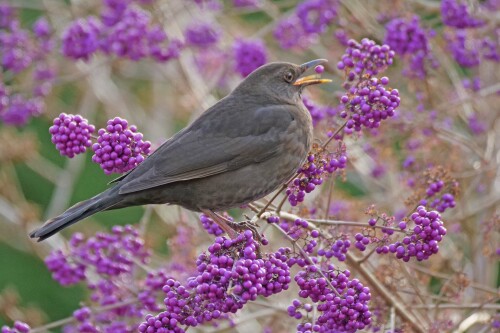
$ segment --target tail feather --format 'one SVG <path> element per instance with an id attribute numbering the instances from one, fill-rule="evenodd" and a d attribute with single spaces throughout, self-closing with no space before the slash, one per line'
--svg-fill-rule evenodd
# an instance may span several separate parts
<path id="1" fill-rule="evenodd" d="M 38 238 L 39 242 L 44 240 L 65 228 L 79 221 L 96 213 L 110 208 L 118 203 L 122 200 L 122 196 L 119 195 L 116 186 L 87 200 L 77 203 L 58 216 L 47 221 L 43 226 L 36 230 L 33 231 L 28 235 L 32 238 Z"/>

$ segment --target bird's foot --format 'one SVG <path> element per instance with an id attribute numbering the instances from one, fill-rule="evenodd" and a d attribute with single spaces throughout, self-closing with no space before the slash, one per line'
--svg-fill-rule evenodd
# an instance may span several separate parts
<path id="1" fill-rule="evenodd" d="M 239 232 L 246 231 L 244 230 L 249 230 L 252 232 L 254 239 L 258 240 L 260 243 L 262 239 L 262 236 L 258 233 L 257 226 L 257 225 L 248 220 L 244 221 L 238 222 L 231 222 L 230 227 L 235 230 Z"/>

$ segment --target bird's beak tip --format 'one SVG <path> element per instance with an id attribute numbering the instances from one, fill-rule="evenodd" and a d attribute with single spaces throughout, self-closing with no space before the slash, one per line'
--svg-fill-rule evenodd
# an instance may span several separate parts
<path id="1" fill-rule="evenodd" d="M 314 84 L 319 84 L 332 82 L 332 80 L 328 79 L 322 79 L 320 75 L 321 74 L 312 74 L 314 75 L 310 75 L 298 78 L 293 84 L 293 85 L 298 86 L 304 86 Z M 304 72 L 308 70 L 308 69 L 313 68 L 321 64 L 328 62 L 328 60 L 324 59 L 317 59 L 305 63 L 299 66 L 301 67 L 303 73 Z"/>
<path id="2" fill-rule="evenodd" d="M 303 72 L 311 68 L 313 68 L 321 64 L 327 63 L 329 61 L 326 59 L 317 59 L 310 61 L 300 65 L 300 68 L 302 68 Z"/>

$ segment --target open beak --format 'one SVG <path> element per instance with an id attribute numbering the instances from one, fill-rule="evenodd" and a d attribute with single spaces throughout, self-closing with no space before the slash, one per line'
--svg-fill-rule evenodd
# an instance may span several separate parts
<path id="1" fill-rule="evenodd" d="M 305 86 L 315 84 L 319 84 L 332 82 L 332 80 L 328 79 L 322 79 L 320 74 L 314 74 L 312 75 L 305 76 L 303 77 L 299 77 L 293 84 L 293 85 L 298 86 Z M 316 59 L 300 65 L 300 67 L 303 73 L 307 71 L 308 69 L 316 67 L 316 66 L 327 62 L 327 60 L 325 59 Z"/>

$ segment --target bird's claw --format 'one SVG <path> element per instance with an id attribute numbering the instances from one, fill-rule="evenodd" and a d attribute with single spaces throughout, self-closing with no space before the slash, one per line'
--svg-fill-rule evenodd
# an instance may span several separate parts
<path id="1" fill-rule="evenodd" d="M 247 221 L 236 222 L 232 222 L 230 223 L 230 227 L 236 231 L 243 232 L 241 231 L 249 230 L 252 232 L 253 238 L 257 240 L 260 243 L 262 243 L 262 237 L 259 233 L 257 229 L 257 224 L 252 220 L 245 220 Z"/>

